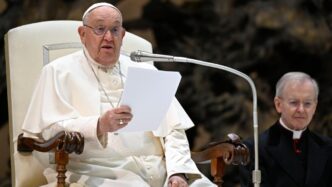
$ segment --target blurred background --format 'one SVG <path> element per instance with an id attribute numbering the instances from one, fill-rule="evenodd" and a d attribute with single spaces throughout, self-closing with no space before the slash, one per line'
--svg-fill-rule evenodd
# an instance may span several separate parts
<path id="1" fill-rule="evenodd" d="M 258 99 L 258 117 L 259 131 L 263 131 L 275 122 L 278 118 L 273 105 L 275 84 L 281 75 L 289 71 L 302 71 L 308 73 L 318 81 L 320 88 L 319 102 L 316 115 L 310 127 L 314 131 L 328 136 L 332 136 L 332 82 L 331 78 L 332 66 L 332 1 L 328 0 L 212 0 L 105 0 L 104 2 L 112 3 L 122 11 L 124 19 L 124 28 L 150 41 L 153 45 L 155 53 L 167 54 L 192 58 L 228 66 L 244 72 L 254 80 L 257 89 Z M 197 150 L 211 141 L 216 141 L 225 139 L 228 133 L 235 132 L 244 139 L 253 135 L 252 120 L 252 94 L 248 83 L 241 78 L 227 72 L 197 65 L 167 63 L 159 63 L 155 65 L 162 70 L 179 71 L 182 75 L 181 83 L 177 93 L 177 97 L 197 126 L 187 131 L 190 144 L 192 149 Z M 0 31 L 1 35 L 0 46 L 1 61 L 0 66 L 0 99 L 1 104 L 0 127 L 0 142 L 1 146 L 0 163 L 0 187 L 11 186 L 10 173 L 7 97 L 4 51 L 4 36 L 10 29 L 21 25 L 48 20 L 80 20 L 84 10 L 92 4 L 100 1 L 86 0 L 0 0 Z M 237 167 L 229 167 L 226 171 L 225 182 L 224 186 L 238 186 Z M 199 166 L 204 173 L 209 174 L 207 166 Z"/>

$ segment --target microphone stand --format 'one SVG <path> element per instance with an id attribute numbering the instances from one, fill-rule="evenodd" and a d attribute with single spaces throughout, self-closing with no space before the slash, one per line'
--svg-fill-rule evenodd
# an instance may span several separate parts
<path id="1" fill-rule="evenodd" d="M 254 154 L 255 166 L 253 171 L 252 172 L 252 178 L 254 186 L 254 187 L 258 187 L 260 186 L 261 178 L 261 173 L 259 169 L 258 145 L 258 129 L 257 108 L 257 95 L 255 85 L 251 78 L 247 75 L 235 69 L 225 66 L 208 62 L 193 59 L 181 57 L 176 57 L 172 56 L 171 60 L 169 58 L 161 60 L 155 60 L 157 61 L 178 62 L 189 63 L 210 67 L 215 68 L 233 73 L 245 79 L 249 84 L 251 88 L 253 96 L 253 122 L 254 142 Z"/>

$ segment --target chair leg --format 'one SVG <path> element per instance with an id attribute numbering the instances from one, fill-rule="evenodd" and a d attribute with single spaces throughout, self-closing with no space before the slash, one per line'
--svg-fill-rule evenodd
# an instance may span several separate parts
<path id="1" fill-rule="evenodd" d="M 211 161 L 211 174 L 214 178 L 214 181 L 213 181 L 218 187 L 222 187 L 223 182 L 222 178 L 223 179 L 224 174 L 225 164 L 224 160 L 220 157 L 219 158 L 213 159 Z"/>
<path id="2" fill-rule="evenodd" d="M 68 157 L 68 153 L 62 150 L 57 150 L 55 153 L 55 158 L 57 166 L 56 167 L 56 171 L 58 172 L 57 181 L 57 187 L 65 187 L 66 185 L 65 181 L 66 177 L 65 172 L 66 174 L 67 169 L 66 168 L 66 164 L 67 164 L 69 159 Z"/>

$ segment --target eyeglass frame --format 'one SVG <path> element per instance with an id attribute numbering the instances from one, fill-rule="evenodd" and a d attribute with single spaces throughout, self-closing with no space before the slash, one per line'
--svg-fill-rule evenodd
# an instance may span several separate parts
<path id="1" fill-rule="evenodd" d="M 313 99 L 314 100 L 310 99 L 306 101 L 302 102 L 298 101 L 300 100 L 294 99 L 288 99 L 278 96 L 277 96 L 279 99 L 287 103 L 290 107 L 297 108 L 302 105 L 304 109 L 310 109 L 314 107 L 315 107 L 316 104 L 317 106 L 317 100 Z"/>
<path id="2" fill-rule="evenodd" d="M 123 31 L 123 27 L 121 26 L 116 26 L 106 29 L 108 27 L 103 26 L 93 27 L 89 25 L 85 24 L 83 26 L 87 27 L 91 29 L 92 29 L 93 33 L 98 36 L 101 36 L 107 33 L 107 31 L 111 31 L 109 32 L 113 35 L 111 36 L 118 37 L 121 31 L 122 29 Z M 104 29 L 104 31 L 100 33 L 99 33 L 97 29 L 99 29 L 103 27 Z M 113 30 L 117 28 L 118 28 L 120 29 L 116 31 Z"/>

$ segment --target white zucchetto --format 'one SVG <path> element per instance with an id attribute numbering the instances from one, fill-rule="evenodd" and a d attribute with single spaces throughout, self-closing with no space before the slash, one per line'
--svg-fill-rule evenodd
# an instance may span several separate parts
<path id="1" fill-rule="evenodd" d="M 119 9 L 113 5 L 109 3 L 103 2 L 99 2 L 101 3 L 96 3 L 90 6 L 84 13 L 82 17 L 82 20 L 84 20 L 85 16 L 90 12 L 96 8 L 103 6 L 107 6 L 113 8 L 117 11 L 118 11 L 120 15 L 122 15 Z"/>

